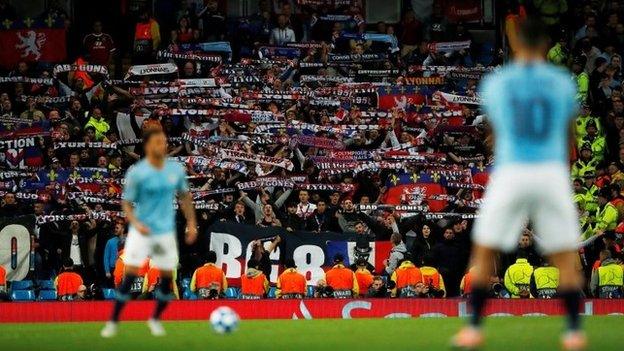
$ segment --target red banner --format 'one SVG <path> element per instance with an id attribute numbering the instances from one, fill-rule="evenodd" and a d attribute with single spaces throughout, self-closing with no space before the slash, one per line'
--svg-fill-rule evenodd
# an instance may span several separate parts
<path id="1" fill-rule="evenodd" d="M 173 301 L 162 317 L 168 320 L 207 320 L 214 309 L 224 305 L 232 308 L 244 319 L 269 319 L 388 318 L 427 317 L 462 317 L 468 315 L 466 300 L 456 299 L 306 299 L 302 300 L 211 300 L 201 301 Z M 106 321 L 110 316 L 113 302 L 105 301 L 94 302 L 44 302 L 22 303 L 0 303 L 0 323 Z M 497 299 L 489 301 L 485 313 L 490 316 L 498 315 L 523 316 L 548 315 L 562 315 L 564 311 L 560 300 L 518 299 Z M 585 315 L 602 315 L 615 314 L 624 312 L 624 300 L 585 300 L 580 311 Z M 122 314 L 122 320 L 146 320 L 153 311 L 154 301 L 132 301 Z"/>
<path id="2" fill-rule="evenodd" d="M 479 21 L 482 17 L 481 4 L 481 0 L 463 0 L 459 1 L 455 0 L 445 0 L 442 8 L 446 9 L 446 15 L 452 22 L 467 21 Z"/>
<path id="3" fill-rule="evenodd" d="M 11 69 L 20 61 L 33 62 L 60 62 L 66 59 L 66 42 L 65 29 L 49 28 L 39 28 L 35 29 L 19 29 L 4 30 L 0 31 L 0 63 L 4 68 Z"/>
<path id="4" fill-rule="evenodd" d="M 434 212 L 440 212 L 446 207 L 447 202 L 443 200 L 426 200 L 435 195 L 445 194 L 446 192 L 444 187 L 437 183 L 414 183 L 395 186 L 387 190 L 386 194 L 384 196 L 383 203 L 396 205 L 403 204 L 412 204 L 416 205 L 425 200 L 428 204 L 431 211 Z"/>

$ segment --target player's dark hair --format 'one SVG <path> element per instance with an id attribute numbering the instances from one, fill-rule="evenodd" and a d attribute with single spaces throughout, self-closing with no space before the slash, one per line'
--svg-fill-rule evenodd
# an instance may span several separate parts
<path id="1" fill-rule="evenodd" d="M 150 128 L 148 129 L 143 131 L 142 138 L 142 143 L 144 147 L 145 147 L 152 137 L 159 135 L 164 134 L 164 131 L 161 129 L 154 128 Z"/>
<path id="2" fill-rule="evenodd" d="M 205 259 L 207 263 L 216 263 L 217 257 L 217 256 L 216 252 L 211 250 L 206 253 L 206 255 Z"/>
<path id="3" fill-rule="evenodd" d="M 546 45 L 548 45 L 549 41 L 548 29 L 544 23 L 540 20 L 535 18 L 528 18 L 520 24 L 518 34 L 519 38 L 524 45 L 529 48 L 534 49 L 539 49 Z"/>

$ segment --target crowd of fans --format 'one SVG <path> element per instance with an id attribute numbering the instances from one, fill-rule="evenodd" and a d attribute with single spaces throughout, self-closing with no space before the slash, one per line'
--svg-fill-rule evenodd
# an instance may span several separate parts
<path id="1" fill-rule="evenodd" d="M 422 19 L 407 7 L 398 23 L 368 23 L 358 1 L 344 1 L 346 5 L 326 6 L 324 1 L 260 1 L 257 12 L 245 18 L 230 18 L 213 0 L 207 0 L 204 7 L 178 8 L 175 28 L 161 27 L 148 10 L 137 11 L 134 42 L 122 50 L 100 20 L 94 23 L 92 33 L 83 33 L 83 48 L 70 60 L 72 69 L 58 70 L 48 65 L 19 62 L 0 84 L 0 132 L 7 139 L 28 128 L 36 128 L 40 165 L 17 168 L 10 163 L 13 154 L 3 154 L 1 218 L 33 213 L 38 218 L 32 239 L 36 257 L 29 278 L 37 280 L 57 279 L 58 294 L 84 296 L 86 286 L 94 297 L 119 283 L 123 266 L 123 244 L 127 228 L 118 207 L 124 171 L 141 156 L 140 146 L 122 141 L 140 137 L 140 129 L 163 128 L 169 137 L 170 156 L 186 163 L 202 231 L 218 220 L 296 231 L 354 233 L 372 240 L 389 240 L 393 247 L 382 272 L 361 260 L 346 268 L 342 256 L 333 257 L 335 265 L 310 292 L 301 281 L 291 257 L 281 258 L 284 268 L 273 297 L 352 296 L 451 297 L 470 293 L 470 231 L 492 160 L 492 137 L 480 108 L 477 88 L 480 77 L 503 63 L 503 53 L 495 44 L 474 42 L 467 23 L 449 21 L 442 6 L 434 6 L 432 16 Z M 620 267 L 624 212 L 624 172 L 622 77 L 624 10 L 617 1 L 578 2 L 529 1 L 525 9 L 551 26 L 554 38 L 547 60 L 570 68 L 570 78 L 578 82 L 579 115 L 575 123 L 571 174 L 583 232 L 579 242 L 580 262 L 590 283 L 586 293 L 604 297 L 618 297 L 622 282 L 601 281 L 601 267 Z M 539 233 L 532 233 L 529 223 L 515 253 L 501 256 L 496 276 L 491 278 L 493 297 L 551 297 L 557 286 L 541 281 L 559 274 L 538 255 Z M 227 284 L 204 240 L 192 246 L 181 244 L 180 297 L 216 298 L 228 291 Z M 242 298 L 266 296 L 271 265 L 267 255 L 279 244 L 279 237 L 265 250 L 260 243 L 241 280 Z M 215 78 L 214 82 L 185 87 L 170 71 L 145 76 L 128 67 L 156 63 L 173 62 L 181 79 Z M 146 265 L 143 279 L 133 292 L 147 296 L 158 281 L 158 271 Z M 436 184 L 441 189 L 435 195 L 412 189 L 394 195 L 392 187 L 420 183 Z M 114 79 L 105 72 L 87 72 L 86 64 L 107 66 L 111 72 L 129 72 L 125 80 Z M 522 12 L 513 7 L 506 21 L 522 20 Z M 620 284 L 615 293 L 603 294 L 601 288 Z M 61 11 L 46 10 L 46 16 L 68 16 Z M 0 16 L 13 13 L 0 1 Z M 55 76 L 53 84 L 31 80 Z M 204 53 L 198 48 L 217 41 Z"/>

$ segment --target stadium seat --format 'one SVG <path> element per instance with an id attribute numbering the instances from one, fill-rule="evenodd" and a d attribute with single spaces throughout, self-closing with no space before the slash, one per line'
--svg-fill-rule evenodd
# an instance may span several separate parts
<path id="1" fill-rule="evenodd" d="M 270 287 L 268 292 L 267 294 L 267 298 L 272 298 L 272 299 L 276 298 L 276 288 L 274 287 Z"/>
<path id="2" fill-rule="evenodd" d="M 183 292 L 182 298 L 185 300 L 197 300 L 198 298 L 196 294 L 189 289 L 184 289 Z"/>
<path id="3" fill-rule="evenodd" d="M 54 282 L 51 280 L 39 280 L 38 282 L 38 286 L 40 290 L 55 290 Z"/>
<path id="4" fill-rule="evenodd" d="M 35 294 L 33 290 L 12 290 L 11 295 L 11 300 L 14 301 L 35 301 Z"/>
<path id="5" fill-rule="evenodd" d="M 230 287 L 226 289 L 225 294 L 226 298 L 231 299 L 235 299 L 239 297 L 239 291 L 237 288 L 233 287 Z"/>
<path id="6" fill-rule="evenodd" d="M 105 300 L 111 300 L 115 299 L 116 295 L 116 293 L 114 289 L 110 288 L 104 288 L 103 290 L 102 288 L 103 295 Z"/>
<path id="7" fill-rule="evenodd" d="M 306 297 L 312 298 L 313 297 L 314 297 L 315 286 L 311 285 L 309 285 L 307 286 L 307 290 Z"/>
<path id="8" fill-rule="evenodd" d="M 180 285 L 183 289 L 188 289 L 190 287 L 191 279 L 189 278 L 185 278 L 181 280 Z"/>
<path id="9" fill-rule="evenodd" d="M 39 293 L 39 298 L 37 298 L 41 301 L 52 301 L 57 299 L 57 295 L 56 291 L 52 290 L 41 290 Z"/>
<path id="10" fill-rule="evenodd" d="M 29 290 L 33 288 L 33 282 L 30 280 L 22 280 L 20 281 L 11 281 L 11 290 Z"/>

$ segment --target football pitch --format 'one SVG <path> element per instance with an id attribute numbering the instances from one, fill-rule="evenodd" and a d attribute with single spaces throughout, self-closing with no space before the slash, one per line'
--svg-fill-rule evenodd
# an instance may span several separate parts
<path id="1" fill-rule="evenodd" d="M 227 335 L 217 335 L 211 329 L 207 321 L 165 322 L 168 336 L 160 338 L 151 337 L 144 322 L 122 322 L 119 335 L 113 339 L 103 339 L 98 335 L 103 323 L 0 324 L 0 349 L 9 351 L 38 350 L 95 351 L 100 350 L 131 351 L 150 350 L 158 351 L 175 350 L 189 351 L 199 350 L 357 350 L 448 350 L 449 337 L 462 325 L 462 318 L 416 318 L 412 319 L 292 320 L 264 320 L 242 321 L 237 332 Z M 483 350 L 532 350 L 559 350 L 558 338 L 563 326 L 563 319 L 559 317 L 497 317 L 486 320 L 487 347 Z M 624 328 L 624 316 L 593 316 L 583 319 L 590 341 L 590 350 L 622 350 L 621 332 Z"/>

